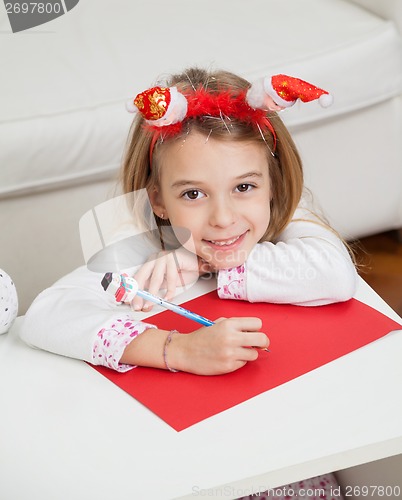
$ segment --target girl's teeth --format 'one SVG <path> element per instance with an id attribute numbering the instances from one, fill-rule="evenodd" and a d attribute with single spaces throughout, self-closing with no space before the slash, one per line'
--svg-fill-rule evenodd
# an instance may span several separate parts
<path id="1" fill-rule="evenodd" d="M 210 240 L 211 242 L 212 243 L 218 246 L 228 246 L 232 244 L 239 239 L 240 236 L 234 238 L 233 239 L 222 242 L 223 241 L 218 241 Z"/>

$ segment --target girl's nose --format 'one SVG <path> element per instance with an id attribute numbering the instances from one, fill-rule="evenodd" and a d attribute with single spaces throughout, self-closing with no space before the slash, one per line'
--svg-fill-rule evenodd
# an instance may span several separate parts
<path id="1" fill-rule="evenodd" d="M 236 220 L 236 213 L 234 208 L 229 200 L 223 199 L 211 206 L 210 219 L 210 223 L 212 226 L 227 227 L 234 223 Z"/>

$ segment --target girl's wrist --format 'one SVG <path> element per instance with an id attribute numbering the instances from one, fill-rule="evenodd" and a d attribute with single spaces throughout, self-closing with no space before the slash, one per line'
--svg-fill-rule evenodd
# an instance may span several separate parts
<path id="1" fill-rule="evenodd" d="M 185 360 L 186 360 L 185 352 L 186 348 L 186 344 L 188 340 L 188 335 L 182 334 L 175 330 L 171 330 L 166 338 L 163 355 L 163 357 L 166 369 L 176 372 L 177 371 L 187 371 Z"/>
<path id="2" fill-rule="evenodd" d="M 179 335 L 179 332 L 176 330 L 171 330 L 168 334 L 165 341 L 163 351 L 163 359 L 166 369 L 170 371 L 171 372 L 177 372 L 181 370 L 176 369 L 171 366 L 170 361 L 168 363 L 168 349 L 172 341 L 174 335 Z"/>

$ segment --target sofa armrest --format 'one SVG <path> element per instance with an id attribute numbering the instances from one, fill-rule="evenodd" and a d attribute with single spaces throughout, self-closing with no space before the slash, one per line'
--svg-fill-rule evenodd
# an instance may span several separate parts
<path id="1" fill-rule="evenodd" d="M 401 0 L 380 0 L 382 1 L 374 0 L 348 0 L 352 3 L 356 4 L 377 15 L 385 19 L 393 21 L 398 29 L 401 34 L 402 32 L 402 4 Z"/>

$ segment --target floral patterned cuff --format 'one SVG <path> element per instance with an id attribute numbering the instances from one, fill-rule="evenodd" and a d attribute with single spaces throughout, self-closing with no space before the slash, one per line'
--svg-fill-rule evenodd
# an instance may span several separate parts
<path id="1" fill-rule="evenodd" d="M 267 491 L 239 498 L 238 500 L 256 500 L 257 498 L 273 500 L 299 499 L 320 500 L 343 500 L 343 496 L 339 485 L 334 474 L 330 473 L 312 478 L 267 490 Z"/>
<path id="2" fill-rule="evenodd" d="M 98 332 L 93 346 L 92 357 L 92 363 L 95 365 L 102 365 L 120 372 L 125 372 L 130 370 L 136 366 L 120 363 L 119 361 L 127 345 L 135 338 L 149 328 L 157 328 L 153 325 L 131 319 L 129 315 L 125 317 L 112 320 L 110 324 Z"/>
<path id="3" fill-rule="evenodd" d="M 218 286 L 217 288 L 218 296 L 223 299 L 230 299 L 245 300 L 247 299 L 246 286 L 246 273 L 245 264 L 232 269 L 219 270 L 218 275 Z"/>

